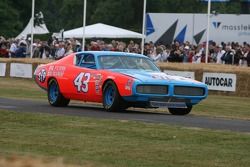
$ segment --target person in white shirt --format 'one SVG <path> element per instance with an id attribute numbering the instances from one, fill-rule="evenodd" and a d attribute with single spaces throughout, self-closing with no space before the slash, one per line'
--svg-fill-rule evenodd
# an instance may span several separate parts
<path id="1" fill-rule="evenodd" d="M 15 56 L 15 53 L 17 49 L 17 42 L 15 41 L 13 41 L 10 47 L 9 52 L 10 55 L 8 56 L 12 57 Z"/>
<path id="2" fill-rule="evenodd" d="M 151 58 L 156 62 L 163 62 L 167 60 L 167 56 L 169 56 L 164 51 L 162 46 L 158 46 L 156 49 L 156 54 L 151 55 Z"/>
<path id="3" fill-rule="evenodd" d="M 225 49 L 224 51 L 222 45 L 219 45 L 217 48 L 217 52 L 216 63 L 219 64 L 223 64 L 223 61 L 221 59 L 222 55 L 225 53 Z"/>
<path id="4" fill-rule="evenodd" d="M 65 46 L 64 42 L 60 42 L 59 44 L 59 48 L 56 50 L 55 55 L 55 59 L 62 59 L 60 58 L 64 57 L 65 51 L 64 44 Z"/>

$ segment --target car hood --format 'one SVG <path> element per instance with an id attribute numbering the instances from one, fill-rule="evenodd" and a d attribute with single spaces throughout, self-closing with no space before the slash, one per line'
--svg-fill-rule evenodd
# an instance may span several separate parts
<path id="1" fill-rule="evenodd" d="M 166 80 L 169 83 L 177 83 L 181 82 L 192 83 L 202 84 L 201 82 L 191 79 L 179 76 L 168 75 L 168 74 L 161 72 L 156 72 L 141 70 L 136 70 L 120 69 L 116 69 L 111 71 L 119 73 L 121 73 L 121 74 L 129 76 L 134 78 L 142 82 L 147 83 L 155 83 L 162 84 L 166 83 Z"/>

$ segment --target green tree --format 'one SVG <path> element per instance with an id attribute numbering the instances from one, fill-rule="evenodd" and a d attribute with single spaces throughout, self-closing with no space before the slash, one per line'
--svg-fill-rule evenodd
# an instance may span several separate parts
<path id="1" fill-rule="evenodd" d="M 10 3 L 10 1 L 6 0 L 2 0 L 2 2 L 0 4 L 0 35 L 2 35 L 7 37 L 11 37 L 14 35 L 12 34 L 17 35 L 22 24 L 21 23 L 19 20 L 19 16 L 18 11 L 13 8 Z"/>
<path id="2" fill-rule="evenodd" d="M 143 0 L 87 0 L 87 14 L 86 23 L 87 25 L 100 22 L 136 31 L 141 33 L 142 21 Z M 43 11 L 44 16 L 44 20 L 50 32 L 58 32 L 61 28 L 66 30 L 82 26 L 83 10 L 83 0 L 36 0 L 35 8 L 35 12 Z M 9 37 L 14 37 L 20 33 L 27 24 L 31 16 L 31 10 L 32 0 L 0 0 L 0 34 Z M 207 2 L 203 2 L 199 0 L 147 0 L 147 13 L 207 13 Z M 243 2 L 238 0 L 232 0 L 227 3 L 212 3 L 211 10 L 222 14 L 228 13 L 237 14 L 250 12 L 248 8 L 249 8 L 250 3 Z"/>

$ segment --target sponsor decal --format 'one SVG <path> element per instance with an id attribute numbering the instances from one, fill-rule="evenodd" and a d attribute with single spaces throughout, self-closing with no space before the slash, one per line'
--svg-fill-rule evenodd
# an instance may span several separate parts
<path id="1" fill-rule="evenodd" d="M 170 80 L 170 79 L 167 75 L 162 73 L 163 74 L 154 74 L 153 73 L 152 78 L 157 79 L 166 80 Z"/>
<path id="2" fill-rule="evenodd" d="M 95 90 L 98 95 L 101 91 L 99 90 L 101 90 L 102 80 L 102 75 L 100 74 L 93 74 L 93 76 L 92 77 L 95 83 Z"/>
<path id="3" fill-rule="evenodd" d="M 203 73 L 203 81 L 207 86 L 208 84 L 208 89 L 211 90 L 228 91 L 235 91 L 236 89 L 236 74 L 218 73 Z"/>
<path id="4" fill-rule="evenodd" d="M 207 14 L 190 14 L 168 13 L 149 13 L 151 20 L 154 25 L 155 31 L 145 37 L 147 42 L 153 41 L 155 43 L 167 44 L 171 44 L 175 40 L 182 42 L 183 41 L 192 41 L 197 44 L 201 43 L 206 39 L 205 35 L 207 30 L 206 22 Z M 245 41 L 249 41 L 250 33 L 250 28 L 249 15 L 243 14 L 239 15 L 231 14 L 221 14 L 217 15 L 215 14 L 211 14 L 211 21 L 210 25 L 211 29 L 210 39 L 217 43 L 235 41 L 242 43 Z"/>
<path id="5" fill-rule="evenodd" d="M 54 65 L 50 66 L 48 70 L 48 74 L 49 76 L 53 76 L 62 77 L 63 76 L 66 69 L 66 67 L 64 66 L 52 66 Z"/>
<path id="6" fill-rule="evenodd" d="M 74 86 L 77 88 L 77 92 L 80 92 L 87 93 L 89 89 L 89 85 L 90 75 L 91 77 L 90 73 L 86 73 L 82 72 L 74 79 Z"/>
<path id="7" fill-rule="evenodd" d="M 132 90 L 132 86 L 133 80 L 129 79 L 126 84 L 125 86 L 125 90 L 130 90 L 128 91 Z"/>
<path id="8" fill-rule="evenodd" d="M 222 30 L 233 31 L 250 31 L 250 24 L 246 25 L 241 24 L 239 25 L 223 25 L 221 26 Z"/>
<path id="9" fill-rule="evenodd" d="M 216 21 L 212 22 L 212 24 L 215 29 L 219 29 L 220 28 L 221 30 L 228 31 L 250 31 L 250 24 L 222 24 L 222 22 L 221 22 Z"/>
<path id="10" fill-rule="evenodd" d="M 42 83 L 44 83 L 46 79 L 46 71 L 47 70 L 43 69 L 39 72 L 38 76 L 38 80 Z"/>

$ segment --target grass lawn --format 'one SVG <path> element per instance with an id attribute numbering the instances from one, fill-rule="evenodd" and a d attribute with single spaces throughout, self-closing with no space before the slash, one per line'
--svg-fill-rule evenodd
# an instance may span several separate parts
<path id="1" fill-rule="evenodd" d="M 30 156 L 28 155 L 55 158 L 62 157 L 66 163 L 82 165 L 83 164 L 91 164 L 91 166 L 117 166 L 121 167 L 125 166 L 158 167 L 164 166 L 179 167 L 189 167 L 193 166 L 206 167 L 214 166 L 223 167 L 236 167 L 234 166 L 248 167 L 250 163 L 250 134 L 207 130 L 194 128 L 187 128 L 176 126 L 171 126 L 160 124 L 156 124 L 127 121 L 106 120 L 58 115 L 25 113 L 12 112 L 0 110 L 0 155 L 4 156 L 13 154 Z"/>
<path id="2" fill-rule="evenodd" d="M 196 115 L 202 115 L 215 117 L 234 118 L 245 119 L 250 120 L 250 98 L 244 97 L 222 96 L 213 95 L 209 95 L 207 99 L 203 101 L 199 104 L 193 107 L 191 114 Z M 27 80 L 28 79 L 8 78 L 0 78 L 0 97 L 20 98 L 37 99 L 47 100 L 46 92 L 37 86 L 35 82 L 31 79 Z M 155 110 L 156 113 L 163 110 Z M 153 109 L 149 111 L 154 111 Z"/>
<path id="3" fill-rule="evenodd" d="M 187 128 L 179 126 L 171 126 L 163 124 L 144 123 L 140 122 L 121 120 L 107 120 L 79 117 L 34 113 L 22 113 L 6 111 L 0 109 L 0 157 L 7 157 L 12 155 L 23 156 L 31 156 L 53 159 L 63 158 L 66 164 L 81 165 L 96 167 L 103 166 L 108 167 L 116 166 L 123 167 L 127 166 L 156 167 L 166 166 L 177 167 L 188 167 L 192 166 L 207 167 L 213 166 L 224 167 L 233 167 L 235 166 L 248 167 L 250 163 L 250 133 L 241 133 L 209 130 L 196 128 Z M 231 118 L 250 119 L 249 106 L 249 98 L 218 96 L 210 96 L 200 104 L 196 106 L 191 114 L 198 115 L 217 116 Z M 0 78 L 0 97 L 19 98 L 46 100 L 46 93 L 37 86 L 33 80 L 4 78 Z"/>

